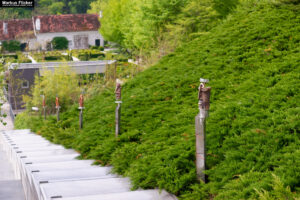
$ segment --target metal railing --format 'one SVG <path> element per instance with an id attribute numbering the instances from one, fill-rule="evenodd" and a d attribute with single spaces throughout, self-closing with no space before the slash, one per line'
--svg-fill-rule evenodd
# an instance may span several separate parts
<path id="1" fill-rule="evenodd" d="M 9 96 L 5 86 L 3 86 L 3 93 L 6 101 L 9 105 L 9 115 L 10 115 L 13 122 L 15 121 L 15 115 L 12 109 L 12 107 L 9 100 Z"/>

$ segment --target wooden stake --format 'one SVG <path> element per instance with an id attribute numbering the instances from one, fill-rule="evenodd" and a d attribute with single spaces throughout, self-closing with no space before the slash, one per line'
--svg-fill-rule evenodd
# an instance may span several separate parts
<path id="1" fill-rule="evenodd" d="M 115 116 L 115 127 L 116 125 L 115 130 L 115 135 L 117 138 L 120 133 L 121 114 L 121 102 L 116 102 L 117 104 Z"/>

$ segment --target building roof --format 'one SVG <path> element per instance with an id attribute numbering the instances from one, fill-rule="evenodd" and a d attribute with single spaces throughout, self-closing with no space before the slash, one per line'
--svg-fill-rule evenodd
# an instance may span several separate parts
<path id="1" fill-rule="evenodd" d="M 15 19 L 13 20 L 0 20 L 0 40 L 12 40 L 22 36 L 23 34 L 33 35 L 33 24 L 31 19 Z"/>
<path id="2" fill-rule="evenodd" d="M 30 38 L 34 37 L 34 30 L 37 34 L 42 33 L 68 32 L 89 31 L 97 31 L 100 27 L 99 16 L 96 14 L 65 14 L 63 15 L 54 15 L 36 16 L 31 19 L 22 19 L 4 20 L 0 20 L 0 40 L 9 40 L 18 39 L 23 36 L 24 37 Z M 34 23 L 35 27 L 32 27 Z"/>
<path id="3" fill-rule="evenodd" d="M 62 66 L 78 67 L 82 67 L 98 65 L 108 65 L 112 64 L 116 62 L 116 60 L 98 60 L 96 61 L 78 61 L 60 62 L 48 62 L 30 63 L 14 63 L 10 64 L 9 69 L 29 69 L 38 68 L 36 69 L 45 68 L 54 68 Z"/>
<path id="4" fill-rule="evenodd" d="M 88 31 L 96 31 L 98 30 L 100 26 L 99 17 L 97 14 L 66 14 L 64 15 L 54 15 L 40 16 L 36 16 L 34 17 L 36 28 L 36 32 L 39 33 L 48 33 L 63 32 L 67 32 Z M 37 29 L 37 22 L 38 18 L 40 21 L 40 30 Z"/>
<path id="5" fill-rule="evenodd" d="M 63 66 L 68 66 L 77 74 L 89 74 L 104 73 L 107 65 L 115 64 L 116 60 L 99 60 L 97 61 L 91 61 L 61 62 L 55 62 L 35 63 L 13 63 L 9 66 L 9 70 L 14 70 L 18 69 L 20 70 L 35 69 L 39 70 L 40 75 L 43 76 L 45 75 L 45 70 L 49 70 L 53 72 L 56 68 Z"/>

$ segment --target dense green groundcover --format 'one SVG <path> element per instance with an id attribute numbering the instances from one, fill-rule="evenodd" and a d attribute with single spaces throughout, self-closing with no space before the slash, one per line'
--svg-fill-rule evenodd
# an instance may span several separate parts
<path id="1" fill-rule="evenodd" d="M 61 115 L 61 123 L 56 124 L 54 116 L 43 123 L 40 118 L 29 117 L 24 114 L 17 116 L 16 128 L 30 128 L 34 131 L 55 142 L 77 150 L 81 153 L 83 158 L 92 158 L 102 165 L 112 164 L 116 172 L 130 177 L 135 188 L 163 188 L 186 200 L 209 199 L 294 199 L 299 198 L 300 176 L 300 122 L 299 117 L 300 81 L 300 15 L 299 5 L 288 5 L 265 3 L 250 3 L 239 8 L 236 12 L 211 32 L 179 48 L 172 54 L 163 58 L 160 63 L 141 73 L 123 86 L 122 123 L 122 135 L 116 140 L 114 136 L 114 111 L 115 107 L 113 89 L 108 89 L 86 102 L 84 113 L 84 130 L 78 131 L 78 114 L 77 105 Z M 195 149 L 194 118 L 197 113 L 197 89 L 200 77 L 209 78 L 212 89 L 210 117 L 207 122 L 207 173 L 209 181 L 206 185 L 196 181 L 194 158 Z"/>

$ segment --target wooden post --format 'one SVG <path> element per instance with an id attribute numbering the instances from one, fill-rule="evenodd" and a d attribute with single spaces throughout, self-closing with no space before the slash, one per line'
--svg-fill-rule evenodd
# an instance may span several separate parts
<path id="1" fill-rule="evenodd" d="M 60 107 L 58 107 L 57 110 L 57 122 L 59 122 L 60 118 Z"/>
<path id="2" fill-rule="evenodd" d="M 83 127 L 83 108 L 78 108 L 80 109 L 79 120 L 79 126 L 81 130 Z"/>
<path id="3" fill-rule="evenodd" d="M 115 116 L 115 127 L 116 125 L 115 130 L 115 135 L 117 138 L 120 133 L 121 113 L 121 103 L 123 102 L 119 101 L 116 101 L 117 104 Z"/>
<path id="4" fill-rule="evenodd" d="M 83 116 L 84 102 L 84 98 L 82 93 L 80 96 L 79 103 L 79 107 L 78 109 L 80 110 L 79 117 L 79 128 L 82 129 L 83 127 Z"/>
<path id="5" fill-rule="evenodd" d="M 46 120 L 46 106 L 45 99 L 45 95 L 42 95 L 43 101 L 42 99 L 43 112 L 44 116 L 44 120 Z"/>
<path id="6" fill-rule="evenodd" d="M 57 121 L 58 123 L 60 119 L 60 115 L 58 114 L 60 114 L 60 110 L 59 99 L 60 98 L 56 97 L 56 102 L 57 116 Z"/>
<path id="7" fill-rule="evenodd" d="M 121 103 L 122 105 L 121 96 L 121 85 L 120 80 L 117 79 L 116 87 L 115 92 L 116 99 L 115 103 L 117 103 L 117 105 L 115 113 L 115 135 L 117 138 L 120 133 L 121 117 Z"/>
<path id="8" fill-rule="evenodd" d="M 195 125 L 196 147 L 196 166 L 197 176 L 198 180 L 203 180 L 201 181 L 206 182 L 204 171 L 206 168 L 206 151 L 205 142 L 206 144 L 205 136 L 206 132 L 205 134 L 206 118 L 208 117 L 210 94 L 211 87 L 205 88 L 205 83 L 208 83 L 208 80 L 204 79 L 200 79 L 201 85 L 200 83 L 199 90 L 198 98 L 199 102 L 198 104 L 199 106 L 199 113 L 195 118 Z"/>

